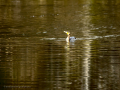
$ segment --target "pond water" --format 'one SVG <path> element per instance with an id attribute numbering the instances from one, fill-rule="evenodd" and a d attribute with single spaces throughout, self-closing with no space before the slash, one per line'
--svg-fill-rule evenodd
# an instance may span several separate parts
<path id="1" fill-rule="evenodd" d="M 118 0 L 65 0 L 0 0 L 0 90 L 20 90 L 18 89 L 27 90 L 120 90 L 120 1 Z M 62 31 L 70 31 L 72 36 L 76 36 L 76 41 L 72 43 L 67 43 L 65 39 L 66 39 L 67 35 Z"/>

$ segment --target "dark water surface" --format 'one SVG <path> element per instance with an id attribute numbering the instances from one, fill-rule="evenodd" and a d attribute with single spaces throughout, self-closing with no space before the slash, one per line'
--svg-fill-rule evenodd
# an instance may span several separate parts
<path id="1" fill-rule="evenodd" d="M 120 0 L 0 0 L 0 90 L 120 90 Z M 70 31 L 72 35 L 78 39 L 73 43 L 66 43 L 65 39 L 67 35 L 62 31 Z"/>

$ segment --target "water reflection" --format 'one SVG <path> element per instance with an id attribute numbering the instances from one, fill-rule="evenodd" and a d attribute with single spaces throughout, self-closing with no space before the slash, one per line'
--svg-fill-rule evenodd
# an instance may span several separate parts
<path id="1" fill-rule="evenodd" d="M 16 89 L 51 90 L 94 90 L 98 89 L 105 90 L 119 90 L 120 88 L 119 84 L 120 74 L 119 70 L 120 66 L 120 44 L 119 19 L 119 1 L 111 0 L 94 1 L 86 0 L 88 1 L 78 0 L 73 1 L 65 0 L 60 1 L 52 0 L 40 0 L 36 1 L 30 0 L 31 1 L 16 0 L 8 1 L 4 0 L 0 0 L 0 89 Z M 69 31 L 78 39 L 73 43 L 66 43 L 65 39 L 66 35 L 62 31 Z"/>

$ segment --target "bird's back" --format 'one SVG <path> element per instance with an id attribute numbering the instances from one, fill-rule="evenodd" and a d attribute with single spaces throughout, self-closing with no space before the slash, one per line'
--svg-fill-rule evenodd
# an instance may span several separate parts
<path id="1" fill-rule="evenodd" d="M 72 36 L 71 38 L 70 36 L 70 42 L 74 42 L 76 39 L 76 38 Z"/>

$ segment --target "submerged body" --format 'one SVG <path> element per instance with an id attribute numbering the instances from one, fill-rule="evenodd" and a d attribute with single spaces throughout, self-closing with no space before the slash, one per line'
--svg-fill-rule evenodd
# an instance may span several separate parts
<path id="1" fill-rule="evenodd" d="M 70 36 L 70 32 L 66 31 L 64 31 L 68 36 L 67 35 L 66 42 L 73 42 L 77 39 L 76 38 L 72 36 L 71 38 Z"/>

